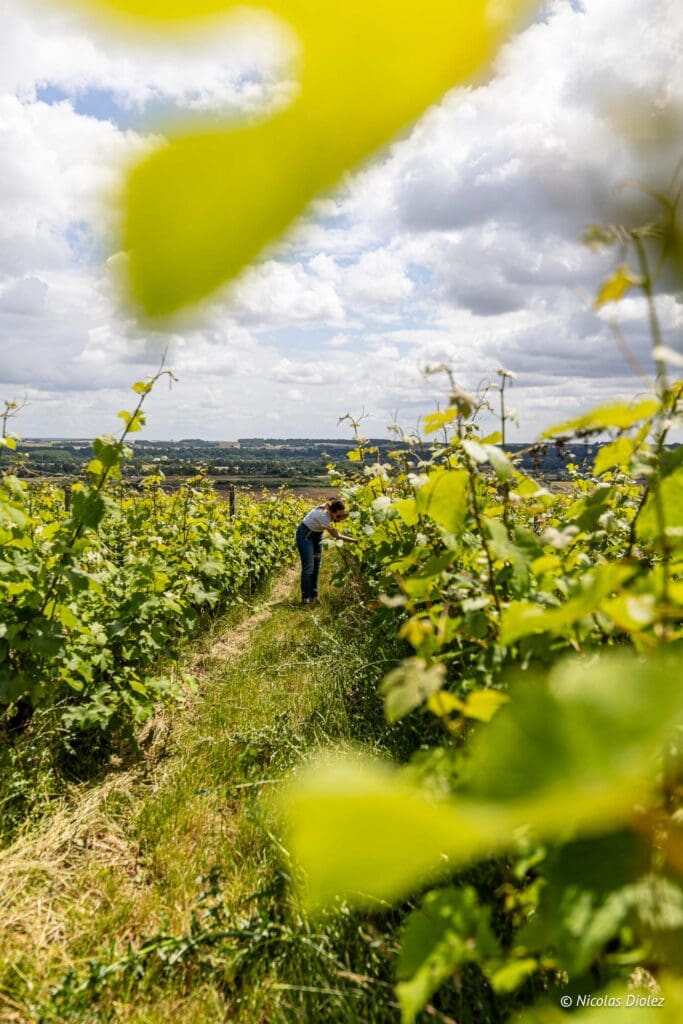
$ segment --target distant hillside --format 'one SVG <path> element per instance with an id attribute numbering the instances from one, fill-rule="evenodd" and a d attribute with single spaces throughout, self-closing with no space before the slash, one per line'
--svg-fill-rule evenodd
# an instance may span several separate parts
<path id="1" fill-rule="evenodd" d="M 353 441 L 336 438 L 242 438 L 231 442 L 206 441 L 201 439 L 185 439 L 178 441 L 131 440 L 134 456 L 125 468 L 126 476 L 134 478 L 159 470 L 168 478 L 188 477 L 204 471 L 221 483 L 305 486 L 323 484 L 326 479 L 326 466 L 330 460 L 351 474 L 357 470 L 357 465 L 346 461 L 346 453 L 353 448 Z M 91 456 L 91 442 L 86 439 L 47 439 L 32 438 L 21 441 L 16 452 L 4 456 L 4 465 L 20 475 L 70 476 L 79 477 Z M 601 443 L 567 445 L 553 442 L 533 445 L 511 444 L 505 446 L 508 452 L 518 457 L 520 467 L 533 475 L 562 480 L 568 477 L 567 466 L 571 462 L 589 474 Z M 397 439 L 368 439 L 367 446 L 376 448 L 379 461 L 386 461 L 388 453 L 402 447 Z M 429 453 L 426 441 L 423 448 L 420 444 L 406 446 L 406 452 L 416 463 Z"/>

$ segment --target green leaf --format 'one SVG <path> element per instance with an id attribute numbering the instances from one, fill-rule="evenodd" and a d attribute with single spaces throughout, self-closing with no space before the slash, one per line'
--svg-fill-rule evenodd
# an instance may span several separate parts
<path id="1" fill-rule="evenodd" d="M 542 434 L 542 438 L 549 438 L 561 434 L 602 431 L 614 428 L 619 429 L 627 429 L 643 421 L 651 418 L 659 411 L 660 403 L 656 398 L 652 397 L 633 404 L 619 403 L 598 407 L 579 417 L 562 423 L 547 430 Z"/>
<path id="2" fill-rule="evenodd" d="M 631 884 L 639 877 L 647 872 L 650 866 L 652 852 L 648 840 L 632 831 L 619 831 L 605 836 L 593 836 L 572 841 L 561 845 L 551 851 L 543 865 L 543 874 L 547 877 L 550 888 L 558 890 L 565 887 L 574 886 L 589 890 L 602 897 L 617 889 Z"/>
<path id="3" fill-rule="evenodd" d="M 61 605 L 56 609 L 55 616 L 68 630 L 77 628 L 79 626 L 80 620 L 77 614 L 67 605 Z"/>
<path id="4" fill-rule="evenodd" d="M 551 671 L 546 689 L 538 681 L 523 680 L 511 689 L 511 701 L 473 740 L 469 765 L 469 791 L 479 799 L 511 802 L 525 808 L 530 822 L 552 835 L 555 828 L 570 830 L 572 821 L 595 822 L 600 832 L 611 827 L 632 805 L 639 788 L 655 775 L 652 760 L 683 717 L 683 695 L 678 684 L 681 651 L 667 649 L 646 659 L 619 655 L 566 660 Z"/>
<path id="5" fill-rule="evenodd" d="M 132 385 L 132 390 L 136 393 L 142 395 L 146 395 L 152 390 L 153 386 L 153 382 L 145 382 L 141 381 L 136 383 Z"/>
<path id="6" fill-rule="evenodd" d="M 427 515 L 450 533 L 459 533 L 462 529 L 467 509 L 467 496 L 468 476 L 466 470 L 452 470 L 438 469 L 429 474 L 426 482 L 417 489 L 415 501 L 418 513 Z"/>
<path id="7" fill-rule="evenodd" d="M 427 707 L 431 712 L 440 717 L 445 717 L 455 711 L 463 712 L 465 708 L 465 702 L 448 691 L 439 690 L 431 695 L 427 701 Z"/>
<path id="8" fill-rule="evenodd" d="M 74 488 L 72 494 L 72 502 L 71 511 L 73 520 L 77 523 L 81 523 L 86 527 L 93 530 L 97 529 L 106 512 L 106 501 L 103 495 L 89 490 L 78 490 Z"/>
<path id="9" fill-rule="evenodd" d="M 435 664 L 427 669 L 419 658 L 406 659 L 398 668 L 387 674 L 380 686 L 380 692 L 384 697 L 385 713 L 388 721 L 394 723 L 424 703 L 427 698 L 441 688 L 445 675 L 445 667 L 441 664 Z"/>
<path id="10" fill-rule="evenodd" d="M 643 285 L 644 279 L 640 276 L 634 274 L 627 265 L 623 264 L 616 269 L 615 273 L 603 283 L 594 302 L 594 306 L 597 310 L 607 303 L 617 301 L 633 287 Z"/>
<path id="11" fill-rule="evenodd" d="M 441 690 L 430 695 L 427 703 L 428 709 L 441 718 L 457 711 L 465 717 L 484 722 L 489 722 L 500 708 L 511 700 L 507 695 L 492 689 L 482 689 L 470 692 L 465 699 L 460 699 L 450 692 Z"/>
<path id="12" fill-rule="evenodd" d="M 86 466 L 86 474 L 94 480 L 99 480 L 102 476 L 105 470 L 103 463 L 98 459 L 91 459 Z"/>
<path id="13" fill-rule="evenodd" d="M 492 839 L 486 815 L 467 809 L 461 814 L 450 802 L 433 800 L 427 793 L 381 763 L 358 759 L 320 759 L 300 774 L 283 797 L 288 830 L 287 842 L 294 858 L 305 873 L 307 898 L 314 904 L 322 904 L 341 894 L 359 903 L 374 907 L 377 900 L 395 900 L 434 875 L 447 864 L 443 855 L 455 848 L 464 861 L 484 853 Z"/>
<path id="14" fill-rule="evenodd" d="M 4 518 L 14 525 L 23 528 L 29 523 L 30 519 L 21 509 L 10 503 L 0 501 L 0 520 Z"/>
<path id="15" fill-rule="evenodd" d="M 581 531 L 590 532 L 595 530 L 601 515 L 608 509 L 616 490 L 607 483 L 599 483 L 594 490 L 570 505 L 566 513 L 568 518 L 573 519 L 574 523 Z"/>
<path id="16" fill-rule="evenodd" d="M 495 992 L 501 994 L 506 994 L 514 991 L 532 974 L 538 969 L 539 963 L 535 958 L 510 959 L 501 966 L 491 970 L 486 968 L 485 972 Z"/>
<path id="17" fill-rule="evenodd" d="M 490 519 L 487 524 L 487 528 L 491 543 L 491 549 L 496 559 L 510 562 L 513 567 L 513 577 L 517 593 L 528 591 L 529 577 L 529 565 L 537 553 L 538 545 L 537 540 L 530 553 L 523 550 L 509 538 L 508 531 L 502 520 Z"/>
<path id="18" fill-rule="evenodd" d="M 347 759 L 313 763 L 284 794 L 291 852 L 306 874 L 309 900 L 320 903 L 341 895 L 363 904 L 398 899 L 440 872 L 511 847 L 517 830 L 530 827 L 541 837 L 567 836 L 571 831 L 605 833 L 632 817 L 635 803 L 646 806 L 653 795 L 657 756 L 683 718 L 683 696 L 680 690 L 680 651 L 670 649 L 648 659 L 623 656 L 569 660 L 551 672 L 546 690 L 539 681 L 515 685 L 509 702 L 475 738 L 468 764 L 468 787 L 456 800 L 436 800 L 396 772 L 376 763 Z"/>
<path id="19" fill-rule="evenodd" d="M 537 912 L 518 937 L 519 945 L 531 950 L 553 949 L 558 966 L 570 975 L 581 975 L 607 943 L 616 935 L 621 925 L 630 914 L 634 901 L 633 882 L 649 868 L 650 847 L 644 839 L 627 832 L 619 832 L 612 835 L 579 840 L 561 846 L 550 854 L 542 869 L 547 880 Z"/>
<path id="20" fill-rule="evenodd" d="M 452 407 L 447 410 L 426 415 L 422 417 L 425 433 L 430 434 L 449 425 L 457 418 L 458 414 L 457 410 Z"/>
<path id="21" fill-rule="evenodd" d="M 411 1024 L 433 994 L 453 972 L 456 967 L 468 961 L 477 961 L 499 954 L 499 947 L 490 927 L 490 908 L 481 908 L 476 891 L 469 886 L 461 889 L 451 887 L 427 893 L 420 908 L 409 916 L 403 932 L 397 974 L 402 981 L 395 988 L 401 1007 L 403 1024 Z"/>
<path id="22" fill-rule="evenodd" d="M 7 491 L 13 498 L 20 502 L 25 500 L 27 488 L 27 484 L 12 474 L 7 474 L 2 479 L 1 485 L 3 490 Z"/>
<path id="23" fill-rule="evenodd" d="M 683 545 L 683 468 L 682 466 L 658 482 L 657 490 L 649 494 L 637 523 L 637 534 L 642 540 L 653 541 L 660 539 L 660 525 L 658 511 L 658 500 L 661 502 L 665 531 L 669 542 L 677 546 Z"/>
<path id="24" fill-rule="evenodd" d="M 656 932 L 658 940 L 674 938 L 678 951 L 682 949 L 683 933 L 683 888 L 680 881 L 650 872 L 629 887 L 628 892 L 631 902 L 641 924 L 651 937 Z"/>
<path id="25" fill-rule="evenodd" d="M 111 435 L 104 435 L 95 439 L 93 443 L 93 454 L 106 468 L 111 468 L 117 465 L 121 460 L 122 455 L 121 446 L 117 439 Z"/>
<path id="26" fill-rule="evenodd" d="M 624 469 L 628 468 L 637 442 L 633 438 L 621 437 L 615 441 L 600 448 L 594 462 L 594 474 L 599 475 L 607 470 L 617 466 Z"/>
<path id="27" fill-rule="evenodd" d="M 627 632 L 636 633 L 651 625 L 656 616 L 655 595 L 647 594 L 640 595 L 627 593 L 623 593 L 615 597 L 600 602 L 599 610 L 610 619 L 621 629 Z"/>
<path id="28" fill-rule="evenodd" d="M 442 582 L 442 574 L 451 567 L 454 560 L 454 553 L 450 550 L 430 558 L 420 566 L 418 570 L 402 580 L 402 586 L 406 593 L 415 598 L 423 598 Z M 395 562 L 392 566 L 397 572 L 402 571 Z M 424 554 L 424 549 L 418 549 L 418 554 Z M 409 560 L 405 558 L 404 565 Z"/>
<path id="29" fill-rule="evenodd" d="M 461 712 L 467 717 L 484 722 L 489 722 L 500 708 L 510 700 L 509 696 L 496 690 L 490 689 L 481 689 L 468 693 Z"/>
<path id="30" fill-rule="evenodd" d="M 257 6 L 275 16 L 292 33 L 301 85 L 289 107 L 245 123 L 210 129 L 195 128 L 173 137 L 134 169 L 128 180 L 122 250 L 128 253 L 132 294 L 148 314 L 164 315 L 205 296 L 252 261 L 291 224 L 313 198 L 384 145 L 453 86 L 469 78 L 488 62 L 514 19 L 526 5 L 520 0 L 497 5 L 494 15 L 485 0 L 454 4 L 449 0 L 427 0 L 419 7 L 378 0 L 370 7 L 362 0 L 348 0 L 343 4 L 319 4 L 304 0 L 264 0 Z M 233 11 L 242 5 L 230 0 L 203 0 L 195 4 L 173 0 L 90 0 L 90 5 L 167 22 Z"/>
<path id="31" fill-rule="evenodd" d="M 515 642 L 522 637 L 535 633 L 550 632 L 561 634 L 571 628 L 574 624 L 597 610 L 603 600 L 620 589 L 624 582 L 634 575 L 633 567 L 612 563 L 602 563 L 581 579 L 580 589 L 560 607 L 549 608 L 527 601 L 513 601 L 503 612 L 501 623 L 500 642 L 506 646 Z"/>
<path id="32" fill-rule="evenodd" d="M 410 526 L 417 524 L 419 520 L 417 509 L 417 505 L 415 499 L 400 499 L 392 504 L 391 508 L 397 512 L 399 517 L 405 525 Z"/>
<path id="33" fill-rule="evenodd" d="M 142 429 L 146 422 L 145 414 L 141 410 L 131 413 L 125 410 L 121 410 L 116 416 L 124 421 L 128 433 L 133 433 L 138 432 Z"/>

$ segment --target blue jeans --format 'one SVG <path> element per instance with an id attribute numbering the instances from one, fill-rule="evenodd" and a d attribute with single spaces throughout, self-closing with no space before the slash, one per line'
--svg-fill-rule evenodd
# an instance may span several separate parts
<path id="1" fill-rule="evenodd" d="M 302 600 L 307 601 L 317 598 L 318 580 L 322 556 L 322 533 L 309 530 L 302 521 L 296 532 L 296 541 L 301 561 L 301 586 Z"/>

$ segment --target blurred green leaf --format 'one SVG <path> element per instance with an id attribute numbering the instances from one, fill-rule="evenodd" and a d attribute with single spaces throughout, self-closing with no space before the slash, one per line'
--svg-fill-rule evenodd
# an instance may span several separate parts
<path id="1" fill-rule="evenodd" d="M 511 700 L 475 738 L 471 749 L 469 791 L 479 799 L 520 802 L 532 825 L 552 836 L 555 827 L 571 829 L 573 821 L 593 824 L 602 831 L 623 818 L 640 787 L 655 775 L 652 760 L 683 717 L 683 695 L 680 690 L 681 651 L 673 648 L 645 658 L 622 655 L 566 659 L 550 672 L 546 688 L 538 681 L 520 681 L 510 690 Z"/>
<path id="2" fill-rule="evenodd" d="M 422 705 L 427 698 L 441 688 L 445 675 L 445 667 L 439 663 L 427 668 L 419 658 L 412 658 L 404 661 L 401 665 L 386 676 L 380 687 L 380 692 L 384 697 L 385 714 L 389 722 L 397 721 L 416 708 Z"/>
<path id="3" fill-rule="evenodd" d="M 485 972 L 495 992 L 502 994 L 513 992 L 532 974 L 538 969 L 538 961 L 534 958 L 509 959 L 501 965 L 487 968 Z"/>
<path id="4" fill-rule="evenodd" d="M 359 759 L 318 760 L 298 776 L 284 798 L 290 851 L 305 873 L 307 898 L 316 905 L 343 894 L 366 906 L 401 897 L 449 864 L 445 854 L 456 849 L 463 861 L 481 854 L 490 846 L 496 823 L 487 818 L 487 809 L 465 808 L 462 812 L 449 802 L 432 800 L 426 792 L 383 764 Z"/>
<path id="5" fill-rule="evenodd" d="M 509 696 L 494 689 L 482 689 L 470 692 L 465 699 L 462 710 L 463 714 L 467 717 L 484 722 L 489 722 L 500 708 L 510 700 Z"/>
<path id="6" fill-rule="evenodd" d="M 633 273 L 627 265 L 623 264 L 602 284 L 595 301 L 594 305 L 597 310 L 607 303 L 617 301 L 634 286 L 641 286 L 644 282 L 643 278 Z"/>
<path id="7" fill-rule="evenodd" d="M 602 431 L 613 428 L 620 429 L 627 429 L 644 420 L 651 419 L 658 411 L 661 405 L 656 398 L 652 397 L 633 404 L 619 403 L 598 407 L 579 417 L 562 423 L 547 430 L 543 433 L 542 438 L 549 438 L 561 434 Z"/>
<path id="8" fill-rule="evenodd" d="M 410 1024 L 434 993 L 453 972 L 456 967 L 468 961 L 478 962 L 487 957 L 499 955 L 499 946 L 490 928 L 490 908 L 481 907 L 474 889 L 470 886 L 459 889 L 451 887 L 427 893 L 420 907 L 408 917 L 403 933 L 397 971 L 400 982 L 395 988 L 401 1007 L 403 1024 Z"/>
<path id="9" fill-rule="evenodd" d="M 604 600 L 620 588 L 626 580 L 633 576 L 633 568 L 615 563 L 602 563 L 582 579 L 582 586 L 568 601 L 556 608 L 550 608 L 528 601 L 514 601 L 504 610 L 501 623 L 500 640 L 502 644 L 510 645 L 522 637 L 535 633 L 546 632 L 561 633 L 569 629 L 577 622 L 594 612 Z"/>
<path id="10" fill-rule="evenodd" d="M 519 934 L 517 943 L 533 951 L 549 950 L 560 968 L 572 976 L 582 975 L 606 944 L 613 938 L 632 911 L 635 890 L 631 887 L 636 879 L 649 869 L 650 851 L 648 842 L 632 833 L 619 832 L 612 835 L 579 840 L 560 847 L 551 853 L 541 870 L 547 879 L 539 907 L 529 923 Z"/>
<path id="11" fill-rule="evenodd" d="M 594 461 L 594 475 L 599 475 L 609 469 L 616 467 L 627 467 L 633 455 L 636 443 L 633 438 L 621 437 L 610 444 L 601 446 Z"/>
<path id="12" fill-rule="evenodd" d="M 362 903 L 399 898 L 447 865 L 451 868 L 512 845 L 515 829 L 530 827 L 545 837 L 564 836 L 575 830 L 605 832 L 629 818 L 637 801 L 646 805 L 654 785 L 655 758 L 683 718 L 683 695 L 680 691 L 680 651 L 672 649 L 647 659 L 620 656 L 569 660 L 552 671 L 545 688 L 539 680 L 514 686 L 510 702 L 475 736 L 469 760 L 467 790 L 457 800 L 435 801 L 386 766 L 349 759 L 315 763 L 293 783 L 285 798 L 291 851 L 307 877 L 309 899 L 320 903 L 342 894 Z"/>
<path id="13" fill-rule="evenodd" d="M 346 170 L 358 165 L 457 83 L 468 78 L 489 60 L 514 18 L 526 5 L 520 0 L 497 5 L 494 13 L 486 0 L 454 5 L 450 0 L 426 0 L 420 5 L 377 0 L 371 5 L 358 0 L 322 5 L 306 0 L 264 0 L 259 6 L 291 28 L 303 51 L 299 66 L 301 89 L 289 107 L 266 119 L 227 129 L 196 130 L 174 138 L 135 168 L 129 178 L 123 248 L 128 252 L 133 295 L 147 313 L 162 316 L 203 297 L 248 264 L 291 223 L 317 193 L 332 186 Z M 91 6 L 169 22 L 208 14 L 233 12 L 240 5 L 230 0 L 205 0 L 193 5 L 177 0 L 90 0 Z"/>
<path id="14" fill-rule="evenodd" d="M 656 541 L 661 533 L 658 510 L 658 502 L 661 502 L 664 525 L 669 542 L 678 546 L 683 545 L 683 467 L 680 467 L 658 482 L 658 488 L 650 493 L 638 519 L 637 532 L 641 540 Z"/>
<path id="15" fill-rule="evenodd" d="M 426 415 L 422 418 L 425 434 L 430 434 L 449 425 L 457 418 L 458 414 L 457 410 L 453 408 L 449 408 L 445 410 Z"/>
<path id="16" fill-rule="evenodd" d="M 615 597 L 604 600 L 600 603 L 600 611 L 610 619 L 621 629 L 630 633 L 637 633 L 651 625 L 655 618 L 656 612 L 654 595 L 648 594 L 639 595 L 635 594 L 623 593 Z"/>
<path id="17" fill-rule="evenodd" d="M 397 512 L 399 517 L 405 525 L 410 526 L 417 524 L 419 518 L 415 499 L 410 498 L 408 499 L 400 499 L 392 504 L 391 508 Z"/>

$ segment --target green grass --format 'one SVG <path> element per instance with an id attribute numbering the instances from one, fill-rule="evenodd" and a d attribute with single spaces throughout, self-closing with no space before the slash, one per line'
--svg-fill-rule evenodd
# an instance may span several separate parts
<path id="1" fill-rule="evenodd" d="M 297 764 L 320 745 L 343 744 L 366 737 L 379 749 L 393 743 L 373 684 L 386 666 L 376 655 L 372 638 L 358 626 L 367 613 L 326 583 L 326 596 L 313 611 L 299 608 L 295 586 L 248 631 L 236 622 L 227 624 L 224 643 L 216 630 L 193 659 L 202 684 L 185 709 L 160 721 L 147 758 L 113 771 L 96 783 L 74 787 L 68 802 L 15 843 L 0 862 L 6 880 L 0 905 L 7 926 L 0 944 L 0 1021 L 73 1021 L 199 1024 L 215 1020 L 380 1022 L 398 1019 L 390 986 L 395 944 L 393 911 L 375 920 L 342 909 L 316 922 L 307 922 L 292 899 L 287 864 L 274 830 L 266 799 Z"/>

